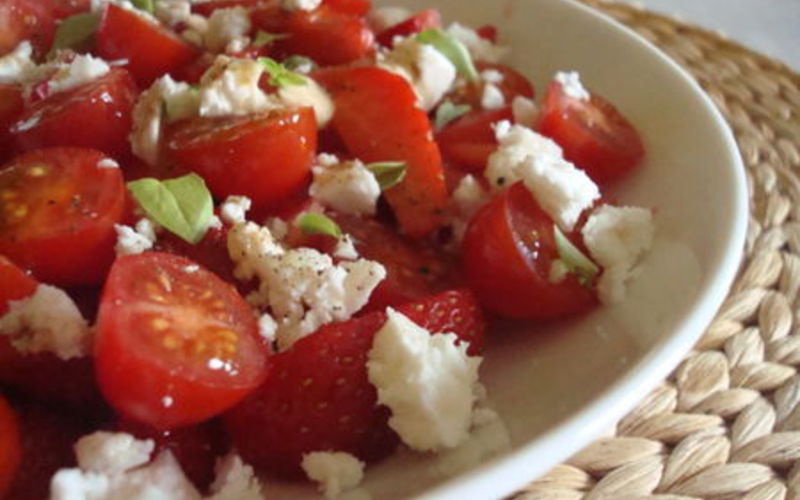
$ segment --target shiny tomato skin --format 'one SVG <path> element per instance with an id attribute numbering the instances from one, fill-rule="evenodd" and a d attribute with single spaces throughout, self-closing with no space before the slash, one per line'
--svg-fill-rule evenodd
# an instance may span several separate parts
<path id="1" fill-rule="evenodd" d="M 441 28 L 442 25 L 440 12 L 436 9 L 426 9 L 399 23 L 377 34 L 376 39 L 378 43 L 386 47 L 391 47 L 393 44 L 393 40 L 396 36 L 407 37 L 421 32 L 427 29 L 436 28 Z"/>
<path id="2" fill-rule="evenodd" d="M 266 373 L 269 348 L 259 335 L 255 317 L 250 307 L 232 286 L 188 259 L 159 252 L 146 252 L 142 254 L 119 257 L 109 273 L 103 293 L 97 324 L 95 354 L 97 377 L 100 388 L 107 401 L 122 416 L 151 426 L 159 430 L 167 430 L 204 421 L 213 417 L 236 403 L 261 383 Z"/>
<path id="3" fill-rule="evenodd" d="M 417 98 L 410 86 L 402 77 L 375 67 L 323 69 L 314 76 L 331 92 L 336 106 L 332 124 L 352 155 L 366 162 L 395 161 L 406 161 L 406 177 L 402 182 L 384 193 L 398 220 L 402 232 L 413 238 L 422 238 L 436 230 L 441 224 L 448 197 L 441 154 L 433 136 L 432 128 L 426 113 L 417 106 Z"/>
<path id="4" fill-rule="evenodd" d="M 0 206 L 0 252 L 22 268 L 31 271 L 41 281 L 62 286 L 95 284 L 101 282 L 113 259 L 116 237 L 114 225 L 122 220 L 125 204 L 125 189 L 120 169 L 98 167 L 98 163 L 108 157 L 99 151 L 75 148 L 53 148 L 33 151 L 17 157 L 0 170 L 0 191 L 5 198 Z"/>
<path id="5" fill-rule="evenodd" d="M 107 60 L 127 60 L 125 67 L 132 75 L 141 88 L 146 88 L 157 78 L 165 74 L 172 73 L 193 60 L 197 55 L 196 50 L 168 29 L 145 18 L 129 10 L 109 2 L 103 12 L 95 37 L 95 51 L 101 57 Z"/>
<path id="6" fill-rule="evenodd" d="M 51 95 L 28 106 L 9 130 L 19 152 L 58 146 L 90 148 L 102 151 L 116 158 L 124 157 L 130 150 L 128 139 L 132 121 L 132 111 L 139 91 L 127 71 L 113 68 L 108 74 L 75 88 Z"/>
<path id="7" fill-rule="evenodd" d="M 245 195 L 252 199 L 256 210 L 278 205 L 306 187 L 309 182 L 316 149 L 317 133 L 316 119 L 311 107 L 267 112 L 241 117 L 211 118 L 196 118 L 177 123 L 166 131 L 164 149 L 168 159 L 179 167 L 194 171 L 203 177 L 214 195 L 221 198 L 231 195 Z"/>
<path id="8" fill-rule="evenodd" d="M 4 397 L 0 393 L 0 498 L 4 498 L 11 486 L 15 478 L 22 459 L 22 446 L 19 422 L 18 418 L 15 412 Z"/>
<path id="9" fill-rule="evenodd" d="M 552 263 L 558 256 L 553 229 L 553 221 L 540 207 L 522 183 L 517 183 L 497 196 L 477 213 L 468 226 L 462 245 L 462 255 L 464 270 L 468 282 L 486 310 L 504 317 L 519 319 L 553 319 L 586 311 L 597 303 L 595 291 L 583 286 L 572 274 L 556 284 L 550 282 L 550 270 Z"/>
<path id="10" fill-rule="evenodd" d="M 565 158 L 584 170 L 595 182 L 605 184 L 623 177 L 638 166 L 644 158 L 645 152 L 644 146 L 637 130 L 613 105 L 600 96 L 592 93 L 589 102 L 567 96 L 559 83 L 553 82 L 548 88 L 542 105 L 539 132 L 553 139 L 562 147 Z"/>
<path id="11" fill-rule="evenodd" d="M 505 107 L 498 110 L 477 110 L 468 113 L 448 124 L 437 134 L 436 138 L 445 161 L 465 171 L 473 173 L 481 173 L 485 169 L 490 155 L 497 149 L 498 145 L 492 125 L 504 120 L 513 121 L 513 114 L 510 107 Z"/>
<path id="12" fill-rule="evenodd" d="M 337 11 L 355 16 L 363 16 L 367 15 L 372 7 L 372 4 L 370 0 L 323 0 L 324 4 Z"/>
<path id="13" fill-rule="evenodd" d="M 8 309 L 8 302 L 24 299 L 34 293 L 38 284 L 36 280 L 30 276 L 12 262 L 2 255 L 0 255 L 0 316 L 4 315 Z"/>
<path id="14" fill-rule="evenodd" d="M 21 41 L 29 40 L 33 46 L 37 55 L 42 56 L 49 50 L 56 30 L 56 19 L 46 2 L 39 0 L 3 0 L 0 4 L 0 56 L 12 51 Z"/>
<path id="15" fill-rule="evenodd" d="M 254 10 L 252 17 L 257 28 L 272 33 L 282 33 L 290 36 L 273 44 L 277 52 L 289 55 L 301 55 L 309 57 L 322 66 L 346 64 L 370 55 L 374 52 L 374 34 L 363 18 L 338 11 L 327 5 L 323 5 L 312 11 L 287 11 L 275 4 Z"/>

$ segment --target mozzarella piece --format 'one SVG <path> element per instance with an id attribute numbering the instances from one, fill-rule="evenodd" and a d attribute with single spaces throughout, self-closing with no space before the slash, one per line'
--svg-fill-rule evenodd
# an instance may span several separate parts
<path id="1" fill-rule="evenodd" d="M 452 62 L 440 52 L 430 45 L 417 42 L 414 38 L 407 38 L 395 44 L 392 51 L 385 55 L 379 66 L 403 77 L 409 82 L 417 95 L 421 109 L 428 111 L 432 110 L 452 87 L 456 79 L 456 69 Z"/>
<path id="2" fill-rule="evenodd" d="M 635 207 L 618 207 L 604 205 L 592 212 L 582 230 L 582 234 L 585 244 L 593 258 L 604 269 L 598 281 L 598 293 L 602 302 L 608 304 L 618 303 L 624 299 L 626 283 L 633 276 L 635 267 L 643 255 L 651 248 L 655 232 L 655 227 L 652 220 L 652 213 L 647 209 Z"/>
<path id="3" fill-rule="evenodd" d="M 20 352 L 33 354 L 50 351 L 60 358 L 66 360 L 90 355 L 92 335 L 88 324 L 71 298 L 62 290 L 46 284 L 39 284 L 33 295 L 21 300 L 9 302 L 7 313 L 0 318 L 0 335 L 9 336 L 11 344 Z"/>
<path id="4" fill-rule="evenodd" d="M 342 493 L 357 487 L 363 479 L 365 464 L 349 453 L 341 452 L 312 452 L 304 455 L 301 464 L 302 468 L 310 479 L 319 483 L 319 488 L 326 498 L 336 498 Z"/>
<path id="5" fill-rule="evenodd" d="M 32 59 L 33 51 L 32 44 L 28 41 L 23 41 L 11 52 L 0 57 L 0 83 L 7 84 L 19 83 L 24 80 L 26 74 L 37 65 Z"/>
<path id="6" fill-rule="evenodd" d="M 245 196 L 229 196 L 222 204 L 220 208 L 220 214 L 222 221 L 232 225 L 246 221 L 246 215 L 252 205 L 252 200 Z"/>
<path id="7" fill-rule="evenodd" d="M 447 33 L 463 44 L 471 54 L 474 60 L 495 63 L 500 62 L 508 52 L 508 48 L 496 45 L 490 41 L 483 38 L 474 30 L 458 23 L 453 23 L 446 29 Z"/>
<path id="8" fill-rule="evenodd" d="M 561 84 L 562 89 L 567 96 L 583 101 L 588 101 L 591 97 L 589 92 L 584 87 L 581 82 L 579 73 L 574 71 L 569 72 L 560 72 L 556 73 L 554 80 L 560 84 Z"/>
<path id="9" fill-rule="evenodd" d="M 388 423 L 407 445 L 418 451 L 437 451 L 457 446 L 468 438 L 472 422 L 479 368 L 482 358 L 467 356 L 467 343 L 460 342 L 454 333 L 438 333 L 433 335 L 402 314 L 388 308 L 386 324 L 376 333 L 367 361 L 368 378 L 377 390 L 379 403 L 388 406 L 392 413 Z"/>
<path id="10" fill-rule="evenodd" d="M 358 160 L 325 166 L 320 165 L 313 168 L 313 181 L 309 190 L 310 195 L 323 204 L 343 213 L 359 215 L 374 215 L 376 211 L 377 201 L 381 194 L 381 188 L 374 175 Z"/>

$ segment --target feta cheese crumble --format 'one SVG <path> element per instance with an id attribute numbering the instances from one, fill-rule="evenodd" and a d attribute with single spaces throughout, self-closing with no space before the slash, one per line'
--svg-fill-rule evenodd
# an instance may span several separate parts
<path id="1" fill-rule="evenodd" d="M 554 80 L 560 84 L 563 90 L 566 95 L 575 99 L 586 101 L 590 100 L 590 94 L 584 87 L 581 82 L 579 73 L 574 71 L 568 72 L 560 72 L 556 73 Z"/>
<path id="2" fill-rule="evenodd" d="M 351 237 L 348 235 L 343 235 L 338 241 L 333 253 L 333 256 L 340 259 L 355 260 L 359 258 L 358 252 Z"/>
<path id="3" fill-rule="evenodd" d="M 452 87 L 456 80 L 456 69 L 452 62 L 440 52 L 430 45 L 417 42 L 414 38 L 407 38 L 395 44 L 393 50 L 386 54 L 378 66 L 403 77 L 409 82 L 417 95 L 420 107 L 426 111 L 432 110 Z"/>
<path id="4" fill-rule="evenodd" d="M 16 301 L 8 301 L 8 311 L 0 319 L 0 335 L 9 336 L 11 344 L 22 354 L 32 354 L 50 352 L 64 360 L 86 356 L 90 354 L 92 334 L 88 324 L 71 298 L 61 289 L 45 284 L 39 284 L 32 296 Z"/>
<path id="5" fill-rule="evenodd" d="M 131 255 L 143 253 L 145 251 L 152 249 L 157 239 L 156 228 L 152 221 L 146 218 L 142 218 L 136 224 L 134 228 L 125 225 L 115 224 L 115 230 L 117 234 L 117 242 L 115 246 L 115 252 L 119 255 Z"/>
<path id="6" fill-rule="evenodd" d="M 618 207 L 603 205 L 595 210 L 589 217 L 582 230 L 582 235 L 587 248 L 594 259 L 604 269 L 599 279 L 597 289 L 601 301 L 606 304 L 618 303 L 624 299 L 626 283 L 634 274 L 634 269 L 640 259 L 652 246 L 655 230 L 650 210 L 637 207 Z"/>
<path id="7" fill-rule="evenodd" d="M 468 224 L 477 211 L 490 200 L 490 195 L 478 181 L 474 176 L 468 174 L 461 179 L 452 194 L 452 210 L 453 212 L 451 222 L 455 241 L 460 242 L 462 240 Z"/>
<path id="8" fill-rule="evenodd" d="M 495 63 L 500 62 L 508 52 L 508 48 L 496 45 L 480 36 L 476 31 L 459 23 L 452 23 L 446 30 L 448 34 L 463 44 L 471 54 L 474 60 Z"/>
<path id="9" fill-rule="evenodd" d="M 192 2 L 189 0 L 160 0 L 155 3 L 155 14 L 158 19 L 169 26 L 174 26 L 187 21 L 192 16 L 191 9 Z"/>
<path id="10" fill-rule="evenodd" d="M 315 10 L 322 4 L 322 0 L 280 0 L 281 7 L 285 10 L 294 11 L 296 10 L 311 11 Z"/>
<path id="11" fill-rule="evenodd" d="M 515 123 L 530 128 L 534 128 L 539 121 L 540 111 L 536 103 L 531 99 L 521 96 L 516 96 L 512 101 L 512 112 Z"/>
<path id="12" fill-rule="evenodd" d="M 231 116 L 240 116 L 275 108 L 276 104 L 258 85 L 265 67 L 256 60 L 231 58 L 224 56 L 218 56 L 213 65 L 201 79 L 199 115 L 208 117 Z"/>
<path id="13" fill-rule="evenodd" d="M 486 83 L 484 86 L 481 101 L 481 106 L 487 110 L 494 110 L 502 108 L 506 105 L 505 97 L 501 90 L 493 83 Z"/>
<path id="14" fill-rule="evenodd" d="M 313 180 L 309 190 L 311 196 L 326 206 L 346 214 L 362 215 L 375 215 L 377 202 L 381 194 L 381 188 L 375 176 L 358 160 L 340 163 L 337 161 L 333 164 L 326 158 L 317 161 L 318 165 L 312 168 Z"/>
<path id="15" fill-rule="evenodd" d="M 472 422 L 479 368 L 482 358 L 467 356 L 467 344 L 459 341 L 455 334 L 447 333 L 432 334 L 402 314 L 388 308 L 386 324 L 376 333 L 367 361 L 368 379 L 377 389 L 379 402 L 389 407 L 392 413 L 388 423 L 407 445 L 418 451 L 437 451 L 457 446 L 468 438 Z"/>
<path id="16" fill-rule="evenodd" d="M 246 221 L 246 215 L 252 206 L 252 200 L 245 196 L 228 196 L 220 207 L 220 214 L 222 221 L 232 225 Z"/>
<path id="17" fill-rule="evenodd" d="M 409 10 L 403 7 L 391 6 L 381 7 L 375 6 L 369 11 L 367 18 L 368 23 L 375 33 L 379 33 L 404 21 L 409 18 L 414 14 Z"/>
<path id="18" fill-rule="evenodd" d="M 365 464 L 349 453 L 341 452 L 311 452 L 303 456 L 301 466 L 310 479 L 319 483 L 319 489 L 328 499 L 337 497 L 342 493 L 357 487 L 363 479 Z"/>
<path id="19" fill-rule="evenodd" d="M 235 7 L 216 9 L 207 20 L 207 25 L 204 37 L 206 47 L 213 52 L 221 52 L 226 50 L 229 45 L 233 44 L 237 44 L 246 46 L 249 42 L 248 34 L 251 30 L 252 26 L 248 9 L 240 6 Z"/>
<path id="20" fill-rule="evenodd" d="M 252 467 L 244 463 L 236 453 L 231 453 L 218 461 L 215 467 L 215 479 L 210 488 L 211 495 L 207 500 L 263 500 L 264 496 L 261 485 Z"/>
<path id="21" fill-rule="evenodd" d="M 110 67 L 104 60 L 87 55 L 77 55 L 70 63 L 60 63 L 56 65 L 56 70 L 47 81 L 48 91 L 51 94 L 62 92 L 74 88 L 103 76 L 110 71 Z"/>
<path id="22" fill-rule="evenodd" d="M 155 447 L 153 440 L 139 440 L 127 433 L 116 433 L 100 431 L 85 436 L 78 440 L 74 447 L 77 460 L 81 468 L 88 472 L 107 474 L 117 474 L 144 464 L 148 462 Z"/>
<path id="23" fill-rule="evenodd" d="M 291 107 L 311 107 L 314 111 L 318 128 L 325 128 L 333 117 L 335 110 L 335 105 L 333 100 L 326 90 L 314 80 L 306 75 L 305 80 L 305 84 L 284 86 L 278 89 L 278 97 L 283 105 Z"/>
<path id="24" fill-rule="evenodd" d="M 249 280 L 257 277 L 260 282 L 259 290 L 249 298 L 254 305 L 268 308 L 277 324 L 276 336 L 279 347 L 284 350 L 301 338 L 312 333 L 321 326 L 333 321 L 342 321 L 348 319 L 366 304 L 373 290 L 386 276 L 386 269 L 379 263 L 363 259 L 335 264 L 331 257 L 310 248 L 302 248 L 286 250 L 277 243 L 267 228 L 249 222 L 235 225 L 228 234 L 228 248 L 230 256 L 236 265 L 234 274 L 238 279 Z"/>
<path id="25" fill-rule="evenodd" d="M 32 59 L 33 51 L 32 44 L 28 41 L 23 41 L 11 52 L 6 54 L 0 58 L 0 83 L 7 84 L 17 83 L 23 81 L 25 75 L 37 65 Z"/>

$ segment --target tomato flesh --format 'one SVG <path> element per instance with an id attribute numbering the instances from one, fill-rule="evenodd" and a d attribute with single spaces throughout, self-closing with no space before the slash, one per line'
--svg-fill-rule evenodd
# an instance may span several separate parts
<path id="1" fill-rule="evenodd" d="M 542 109 L 539 132 L 555 140 L 562 148 L 565 158 L 584 170 L 596 183 L 608 183 L 623 177 L 641 163 L 645 153 L 643 142 L 634 126 L 610 103 L 596 94 L 592 94 L 588 102 L 568 96 L 558 82 L 553 82 L 548 88 Z"/>
<path id="2" fill-rule="evenodd" d="M 498 110 L 479 110 L 470 112 L 447 125 L 437 134 L 437 141 L 441 149 L 443 156 L 447 162 L 468 172 L 481 173 L 485 170 L 489 157 L 498 147 L 493 125 L 504 120 L 513 121 L 513 114 L 510 107 L 505 107 Z"/>
<path id="3" fill-rule="evenodd" d="M 161 430 L 165 430 L 203 421 L 216 415 L 233 405 L 261 383 L 264 377 L 269 349 L 259 336 L 256 321 L 251 309 L 232 286 L 188 259 L 158 251 L 118 258 L 107 279 L 98 316 L 95 355 L 98 381 L 102 392 L 108 401 L 121 415 Z"/>
<path id="4" fill-rule="evenodd" d="M 462 245 L 463 264 L 468 283 L 486 309 L 501 316 L 519 319 L 551 319 L 579 313 L 587 310 L 597 303 L 596 295 L 593 290 L 582 285 L 574 275 L 568 274 L 562 281 L 555 283 L 550 282 L 550 272 L 553 261 L 558 259 L 552 220 L 540 207 L 523 183 L 518 183 L 497 196 L 477 213 L 468 226 Z"/>
<path id="5" fill-rule="evenodd" d="M 40 149 L 21 155 L 0 170 L 0 252 L 24 269 L 31 270 L 39 280 L 59 285 L 93 284 L 101 282 L 114 257 L 115 231 L 113 226 L 122 219 L 125 202 L 125 190 L 120 169 L 98 167 L 98 163 L 108 157 L 99 151 L 74 148 Z"/>
<path id="6" fill-rule="evenodd" d="M 2 255 L 0 255 L 0 316 L 4 315 L 8 309 L 8 302 L 24 299 L 34 293 L 38 284 L 35 280 L 12 262 Z"/>
<path id="7" fill-rule="evenodd" d="M 13 142 L 13 138 L 9 131 L 9 127 L 16 121 L 23 110 L 24 104 L 21 87 L 13 84 L 0 84 L 0 162 L 5 162 L 12 158 Z"/>
<path id="8" fill-rule="evenodd" d="M 403 21 L 402 22 L 388 28 L 377 35 L 376 40 L 382 45 L 390 48 L 393 44 L 393 39 L 397 36 L 405 37 L 419 33 L 427 29 L 434 28 L 441 28 L 441 13 L 436 9 L 426 9 Z"/>
<path id="9" fill-rule="evenodd" d="M 19 424 L 17 416 L 4 397 L 0 394 L 0 498 L 4 497 L 9 490 L 14 480 L 22 458 L 22 450 Z"/>
<path id="10" fill-rule="evenodd" d="M 21 42 L 29 39 L 38 55 L 44 55 L 50 48 L 56 29 L 56 20 L 45 2 L 38 0 L 3 0 L 0 4 L 0 56 L 12 51 Z"/>

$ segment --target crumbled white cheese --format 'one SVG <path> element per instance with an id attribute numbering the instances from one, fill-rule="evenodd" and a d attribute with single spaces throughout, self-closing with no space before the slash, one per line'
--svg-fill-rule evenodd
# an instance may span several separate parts
<path id="1" fill-rule="evenodd" d="M 203 47 L 205 46 L 205 39 L 208 28 L 208 19 L 198 14 L 192 14 L 184 21 L 187 28 L 180 32 L 180 36 L 192 44 Z"/>
<path id="2" fill-rule="evenodd" d="M 264 498 L 261 485 L 252 467 L 244 463 L 236 453 L 231 453 L 217 461 L 215 468 L 215 480 L 210 487 L 211 494 L 207 500 L 263 500 Z"/>
<path id="3" fill-rule="evenodd" d="M 250 209 L 252 205 L 252 200 L 245 196 L 228 196 L 227 198 L 220 207 L 220 215 L 222 220 L 226 223 L 233 225 L 237 223 L 245 222 L 247 213 Z"/>
<path id="4" fill-rule="evenodd" d="M 468 438 L 472 422 L 479 368 L 482 358 L 467 356 L 467 343 L 459 343 L 456 335 L 451 333 L 432 333 L 421 327 L 402 314 L 388 308 L 386 322 L 376 334 L 367 360 L 368 379 L 377 389 L 379 403 L 388 406 L 392 414 L 388 423 L 407 445 L 418 451 L 436 451 L 457 446 Z"/>
<path id="5" fill-rule="evenodd" d="M 523 96 L 515 96 L 512 102 L 512 112 L 515 123 L 530 128 L 535 128 L 538 122 L 540 114 L 539 108 L 533 100 Z"/>
<path id="6" fill-rule="evenodd" d="M 313 166 L 313 180 L 308 193 L 315 199 L 327 206 L 343 213 L 356 214 L 375 215 L 377 202 L 381 194 L 381 188 L 374 175 L 366 168 L 362 162 L 357 160 L 326 166 Z"/>
<path id="7" fill-rule="evenodd" d="M 137 223 L 134 229 L 126 225 L 115 224 L 115 228 L 117 235 L 117 241 L 115 248 L 117 255 L 130 255 L 139 254 L 152 249 L 157 238 L 156 229 L 152 222 L 146 218 L 142 218 Z"/>
<path id="8" fill-rule="evenodd" d="M 258 321 L 259 333 L 269 344 L 276 340 L 278 325 L 274 318 L 268 313 L 260 314 Z M 258 302 L 258 298 L 256 294 L 255 301 Z"/>
<path id="9" fill-rule="evenodd" d="M 505 77 L 502 73 L 494 69 L 488 69 L 481 72 L 480 75 L 481 79 L 485 82 L 497 85 L 503 82 Z"/>
<path id="10" fill-rule="evenodd" d="M 97 431 L 78 440 L 74 447 L 79 467 L 85 471 L 103 474 L 117 474 L 150 462 L 149 461 L 156 444 L 151 440 L 139 440 L 127 433 L 116 433 L 101 431 Z"/>
<path id="11" fill-rule="evenodd" d="M 238 41 L 246 46 L 249 41 L 243 42 L 252 28 L 249 12 L 245 7 L 238 6 L 236 7 L 224 8 L 215 10 L 208 19 L 204 39 L 206 47 L 213 52 L 220 52 L 224 50 L 233 42 Z"/>
<path id="12" fill-rule="evenodd" d="M 465 46 L 472 56 L 474 60 L 495 63 L 500 62 L 508 52 L 508 48 L 496 45 L 489 40 L 482 38 L 475 30 L 457 23 L 453 23 L 446 29 L 447 33 L 459 41 Z"/>
<path id="13" fill-rule="evenodd" d="M 284 250 L 275 240 L 267 228 L 249 222 L 235 225 L 228 234 L 228 248 L 230 256 L 236 265 L 235 274 L 238 279 L 247 280 L 257 277 L 260 281 L 259 291 L 251 298 L 258 305 L 269 308 L 278 325 L 276 335 L 280 349 L 286 349 L 299 339 L 311 333 L 324 324 L 348 319 L 366 304 L 373 290 L 386 276 L 385 268 L 379 263 L 363 259 L 352 262 L 333 263 L 331 257 L 310 248 Z"/>
<path id="14" fill-rule="evenodd" d="M 275 101 L 262 90 L 259 84 L 261 76 L 265 69 L 263 65 L 256 60 L 232 58 L 224 56 L 218 56 L 213 65 L 206 73 L 201 81 L 199 115 L 208 117 L 223 116 L 243 115 L 280 107 Z"/>
<path id="15" fill-rule="evenodd" d="M 455 82 L 457 72 L 452 62 L 439 51 L 430 45 L 417 42 L 412 36 L 395 44 L 393 50 L 385 55 L 379 63 L 380 67 L 404 77 L 410 84 L 416 93 L 421 108 L 427 111 L 433 109 L 450 90 Z"/>
<path id="16" fill-rule="evenodd" d="M 32 44 L 28 41 L 23 41 L 11 52 L 0 57 L 0 83 L 7 84 L 22 82 L 26 73 L 37 65 L 32 59 L 33 51 Z"/>
<path id="17" fill-rule="evenodd" d="M 319 488 L 326 498 L 336 498 L 342 493 L 357 487 L 363 479 L 365 464 L 349 453 L 341 452 L 327 452 L 312 452 L 304 455 L 301 464 L 302 468 L 310 479 L 319 483 Z"/>
<path id="18" fill-rule="evenodd" d="M 61 65 L 48 81 L 48 91 L 52 94 L 65 91 L 79 86 L 83 84 L 94 80 L 106 74 L 110 71 L 110 67 L 104 60 L 87 55 L 77 55 L 68 65 Z"/>
<path id="19" fill-rule="evenodd" d="M 16 301 L 8 301 L 8 311 L 0 319 L 0 335 L 9 336 L 11 344 L 22 353 L 31 353 L 51 352 L 65 360 L 90 355 L 92 335 L 88 324 L 71 298 L 62 290 L 46 284 L 39 284 L 32 296 Z"/>
<path id="20" fill-rule="evenodd" d="M 359 255 L 352 238 L 348 235 L 343 235 L 338 241 L 333 253 L 333 256 L 340 259 L 351 260 L 355 260 L 359 258 Z"/>
<path id="21" fill-rule="evenodd" d="M 486 189 L 471 175 L 466 175 L 459 182 L 452 194 L 452 210 L 450 224 L 452 228 L 454 241 L 460 243 L 463 239 L 464 234 L 471 220 L 477 211 L 490 200 L 490 196 Z"/>
<path id="22" fill-rule="evenodd" d="M 367 17 L 368 23 L 375 33 L 379 33 L 408 19 L 413 15 L 412 11 L 402 7 L 391 6 L 381 7 L 375 6 L 369 13 Z"/>
<path id="23" fill-rule="evenodd" d="M 539 204 L 563 230 L 570 231 L 583 211 L 591 206 L 600 196 L 599 189 L 583 170 L 577 168 L 562 157 L 560 147 L 550 140 L 525 127 L 518 125 L 510 126 L 509 122 L 502 122 L 496 126 L 496 135 L 500 144 L 497 150 L 490 156 L 485 174 L 491 185 L 500 188 L 506 187 L 521 179 L 533 194 Z"/>
<path id="24" fill-rule="evenodd" d="M 333 100 L 324 88 L 311 78 L 306 76 L 305 79 L 306 83 L 302 85 L 286 85 L 278 89 L 278 97 L 284 105 L 291 107 L 310 107 L 314 110 L 318 128 L 325 128 L 333 117 L 335 110 L 335 106 Z"/>
<path id="25" fill-rule="evenodd" d="M 98 162 L 97 167 L 99 168 L 116 169 L 120 168 L 120 165 L 114 160 L 110 158 L 104 158 Z"/>
<path id="26" fill-rule="evenodd" d="M 633 271 L 639 260 L 652 246 L 655 230 L 650 210 L 637 207 L 618 207 L 603 205 L 595 210 L 589 217 L 582 230 L 584 242 L 591 255 L 603 269 L 598 282 L 598 293 L 602 302 L 608 304 L 617 303 L 624 299 L 626 282 L 632 277 Z"/>
<path id="27" fill-rule="evenodd" d="M 482 107 L 487 110 L 494 110 L 502 108 L 506 105 L 505 97 L 499 87 L 492 83 L 486 83 L 483 88 L 481 103 Z"/>
<path id="28" fill-rule="evenodd" d="M 561 85 L 562 89 L 566 95 L 575 99 L 586 101 L 590 99 L 590 94 L 584 87 L 581 82 L 579 73 L 574 71 L 556 73 L 554 80 Z"/>
<path id="29" fill-rule="evenodd" d="M 295 11 L 297 10 L 310 11 L 316 10 L 322 3 L 322 0 L 281 0 L 280 4 L 284 10 Z"/>
<path id="30" fill-rule="evenodd" d="M 169 26 L 174 26 L 187 21 L 192 14 L 191 9 L 192 2 L 189 0 L 158 0 L 155 4 L 155 14 L 158 19 Z"/>

